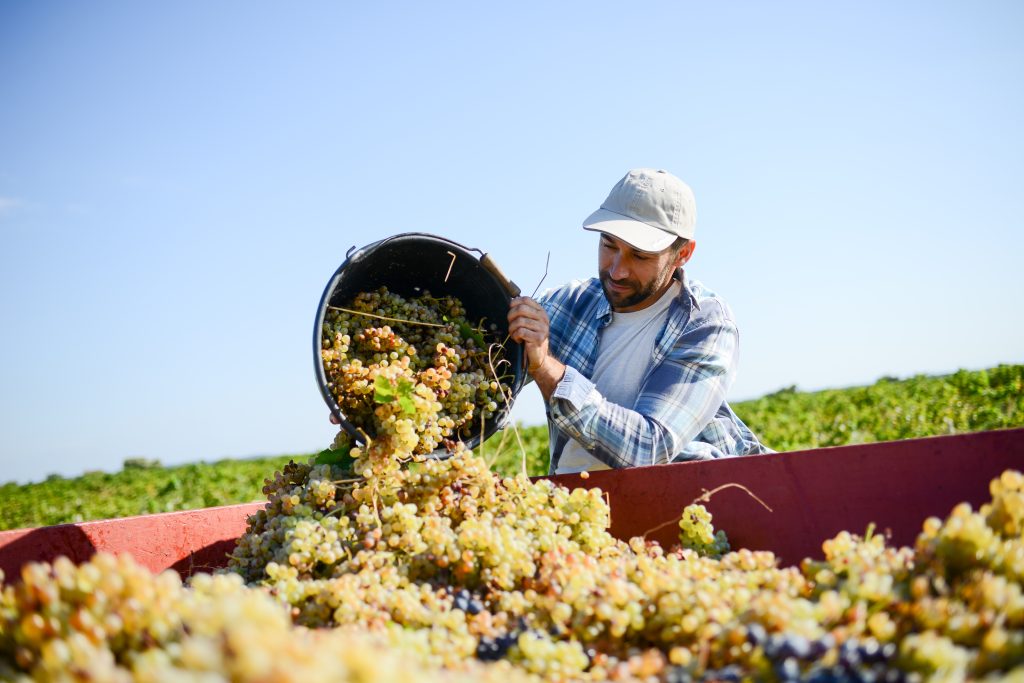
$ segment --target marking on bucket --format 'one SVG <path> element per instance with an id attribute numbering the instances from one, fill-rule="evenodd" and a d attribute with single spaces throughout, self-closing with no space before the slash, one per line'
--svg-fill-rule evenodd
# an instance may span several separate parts
<path id="1" fill-rule="evenodd" d="M 447 283 L 453 266 L 456 259 L 456 254 L 450 251 L 446 252 L 452 257 L 445 277 L 444 282 Z"/>

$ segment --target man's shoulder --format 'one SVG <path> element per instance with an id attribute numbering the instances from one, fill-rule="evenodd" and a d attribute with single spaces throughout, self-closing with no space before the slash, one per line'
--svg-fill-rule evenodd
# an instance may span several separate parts
<path id="1" fill-rule="evenodd" d="M 696 279 L 687 277 L 686 286 L 692 300 L 695 305 L 691 315 L 691 322 L 700 324 L 706 322 L 726 322 L 735 323 L 732 311 L 725 299 Z"/>

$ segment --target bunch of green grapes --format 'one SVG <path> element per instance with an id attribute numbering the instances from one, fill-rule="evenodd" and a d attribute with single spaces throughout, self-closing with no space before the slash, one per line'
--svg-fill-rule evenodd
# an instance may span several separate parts
<path id="1" fill-rule="evenodd" d="M 269 681 L 382 682 L 399 680 L 423 683 L 486 681 L 529 681 L 527 676 L 506 663 L 489 664 L 470 659 L 445 663 L 429 654 L 423 635 L 409 632 L 369 633 L 362 629 L 307 629 L 294 626 L 287 606 L 264 590 L 245 586 L 238 575 L 196 575 L 187 588 L 172 570 L 156 575 L 136 564 L 130 557 L 100 553 L 79 567 L 62 558 L 51 564 L 26 565 L 19 583 L 0 592 L 0 681 L 77 681 L 132 682 L 214 681 L 263 682 Z"/>
<path id="2" fill-rule="evenodd" d="M 231 562 L 239 576 L 197 576 L 188 590 L 171 573 L 153 577 L 126 559 L 101 556 L 77 569 L 65 561 L 27 567 L 19 585 L 0 594 L 0 678 L 54 680 L 70 674 L 104 680 L 164 680 L 199 669 L 228 679 L 251 680 L 263 672 L 299 671 L 306 678 L 346 681 L 358 661 L 363 681 L 394 675 L 393 662 L 407 659 L 427 681 L 440 671 L 481 676 L 538 676 L 546 680 L 689 681 L 938 681 L 1012 677 L 1024 674 L 1024 593 L 1021 586 L 1020 506 L 1024 477 L 1008 471 L 992 484 L 993 500 L 978 511 L 959 505 L 945 520 L 928 519 L 914 548 L 889 548 L 881 535 L 841 533 L 823 543 L 824 559 L 782 569 L 773 554 L 742 549 L 715 559 L 682 547 L 666 550 L 639 537 L 623 543 L 607 535 L 611 512 L 597 490 L 569 490 L 545 480 L 494 477 L 479 459 L 463 449 L 447 460 L 407 461 L 396 471 L 342 479 L 338 465 L 292 464 L 267 485 L 269 507 L 254 517 Z"/>
<path id="3" fill-rule="evenodd" d="M 680 519 L 679 524 L 681 531 L 679 536 L 682 547 L 691 549 L 703 556 L 719 558 L 730 550 L 729 542 L 724 531 L 720 530 L 716 531 L 712 524 L 712 515 L 702 504 L 694 503 L 685 507 Z"/>
<path id="4" fill-rule="evenodd" d="M 431 633 L 431 655 L 449 663 L 464 659 L 503 660 L 550 680 L 919 680 L 978 677 L 1024 666 L 1024 600 L 1020 587 L 1020 476 L 1009 472 L 993 484 L 993 501 L 976 514 L 957 507 L 946 521 L 929 520 L 915 549 L 887 547 L 881 535 L 841 533 L 823 544 L 824 559 L 782 569 L 771 552 L 727 551 L 704 506 L 688 506 L 679 527 L 689 541 L 670 551 L 638 538 L 624 543 L 607 534 L 611 514 L 597 489 L 568 491 L 545 480 L 497 477 L 474 455 L 462 450 L 446 461 L 408 462 L 385 473 L 370 466 L 367 480 L 331 482 L 339 474 L 329 466 L 299 466 L 305 477 L 283 476 L 272 487 L 267 515 L 257 516 L 231 562 L 252 583 L 269 589 L 291 605 L 297 622 L 310 626 L 354 626 Z"/>
<path id="5" fill-rule="evenodd" d="M 680 521 L 682 547 L 668 552 L 639 538 L 623 544 L 607 534 L 611 514 L 597 490 L 569 492 L 546 481 L 495 477 L 480 459 L 462 450 L 446 461 L 423 461 L 407 452 L 395 460 L 393 444 L 378 439 L 365 449 L 356 449 L 355 479 L 329 465 L 296 466 L 269 486 L 270 506 L 253 520 L 232 561 L 233 568 L 290 603 L 297 622 L 310 626 L 355 626 L 432 633 L 431 653 L 449 664 L 464 658 L 510 661 L 526 671 L 552 679 L 611 680 L 713 680 L 752 677 L 758 680 L 912 680 L 925 677 L 1007 671 L 1019 663 L 1022 632 L 1012 588 L 987 575 L 951 585 L 966 592 L 961 600 L 933 602 L 920 586 L 942 586 L 966 558 L 986 557 L 978 545 L 1013 571 L 1014 535 L 1019 527 L 1019 479 L 1009 473 L 993 485 L 993 502 L 967 525 L 976 544 L 962 549 L 949 539 L 931 549 L 923 540 L 918 551 L 925 560 L 916 576 L 913 550 L 886 548 L 882 536 L 842 534 L 822 544 L 826 560 L 780 569 L 772 553 L 728 552 L 723 532 L 716 533 L 704 506 L 689 505 Z M 1009 611 L 989 615 L 993 600 L 977 606 L 977 595 L 997 595 Z M 946 539 L 964 527 L 959 507 L 946 522 Z M 941 535 L 930 520 L 922 538 Z M 967 623 L 955 617 L 978 611 L 983 615 Z M 1000 625 L 982 634 L 978 623 Z"/>
<path id="6" fill-rule="evenodd" d="M 433 298 L 428 292 L 408 300 L 384 288 L 376 291 L 361 293 L 345 306 L 329 308 L 322 327 L 321 357 L 329 390 L 348 420 L 372 438 L 390 439 L 396 453 L 426 454 L 455 441 L 480 435 L 508 398 L 508 368 L 495 326 L 467 320 L 464 306 L 454 297 Z M 342 450 L 351 445 L 351 438 L 343 431 L 333 446 Z"/>

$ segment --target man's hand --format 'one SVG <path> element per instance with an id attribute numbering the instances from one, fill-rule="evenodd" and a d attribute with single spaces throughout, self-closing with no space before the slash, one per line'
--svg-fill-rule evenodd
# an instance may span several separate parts
<path id="1" fill-rule="evenodd" d="M 544 361 L 549 355 L 549 321 L 545 311 L 539 304 L 529 297 L 519 297 L 512 299 L 508 316 L 509 324 L 509 332 L 512 339 L 525 345 L 528 361 L 528 369 L 531 374 L 542 365 Z"/>
<path id="2" fill-rule="evenodd" d="M 537 384 L 547 401 L 565 372 L 565 366 L 549 353 L 549 342 L 550 324 L 546 312 L 537 302 L 527 296 L 512 299 L 508 316 L 510 338 L 523 344 L 527 355 L 528 371 Z"/>

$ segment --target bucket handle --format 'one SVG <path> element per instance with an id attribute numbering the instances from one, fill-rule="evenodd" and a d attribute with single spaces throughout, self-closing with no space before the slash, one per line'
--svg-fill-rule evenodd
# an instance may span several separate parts
<path id="1" fill-rule="evenodd" d="M 521 295 L 521 290 L 516 284 L 507 277 L 489 254 L 483 254 L 480 260 L 480 265 L 494 276 L 512 299 Z"/>
<path id="2" fill-rule="evenodd" d="M 488 271 L 499 283 L 511 299 L 521 295 L 521 288 L 508 278 L 490 255 L 477 248 L 467 246 L 449 238 L 440 238 L 434 234 L 430 236 L 436 239 L 441 239 L 454 245 L 462 249 L 467 252 L 474 252 L 480 255 L 479 261 L 480 265 Z M 346 255 L 347 260 L 357 248 L 353 245 L 348 251 Z M 377 244 L 382 244 L 401 235 L 395 235 L 382 240 Z"/>

